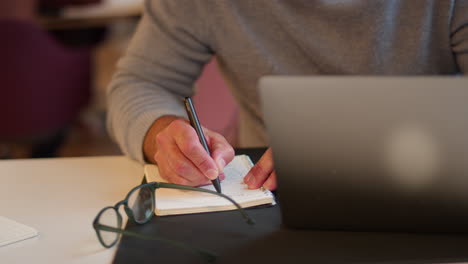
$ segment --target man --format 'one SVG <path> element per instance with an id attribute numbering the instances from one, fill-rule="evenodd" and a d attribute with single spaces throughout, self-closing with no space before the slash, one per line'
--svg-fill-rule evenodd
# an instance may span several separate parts
<path id="1" fill-rule="evenodd" d="M 233 149 L 220 134 L 205 130 L 212 154 L 210 158 L 199 142 L 195 132 L 184 118 L 186 114 L 182 104 L 182 98 L 193 94 L 192 86 L 205 64 L 215 55 L 222 72 L 240 106 L 241 111 L 240 146 L 256 146 L 267 145 L 256 85 L 259 78 L 264 75 L 427 75 L 468 73 L 468 0 L 261 0 L 151 0 L 146 2 L 145 13 L 126 55 L 120 61 L 118 70 L 108 91 L 109 107 L 108 127 L 111 133 L 126 154 L 140 161 L 157 162 L 162 176 L 175 183 L 193 185 L 208 184 L 234 156 Z M 251 189 L 263 186 L 269 189 L 276 189 L 276 179 L 270 150 L 268 150 L 244 180 Z"/>

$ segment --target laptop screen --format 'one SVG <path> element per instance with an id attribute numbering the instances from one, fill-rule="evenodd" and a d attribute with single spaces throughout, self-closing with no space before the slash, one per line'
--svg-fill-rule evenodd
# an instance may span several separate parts
<path id="1" fill-rule="evenodd" d="M 266 127 L 272 148 L 278 180 L 278 191 L 284 222 L 288 227 L 318 229 L 349 230 L 391 230 L 433 232 L 451 232 L 468 231 L 468 144 L 468 78 L 456 77 L 352 77 L 271 76 L 262 78 L 259 84 Z"/>

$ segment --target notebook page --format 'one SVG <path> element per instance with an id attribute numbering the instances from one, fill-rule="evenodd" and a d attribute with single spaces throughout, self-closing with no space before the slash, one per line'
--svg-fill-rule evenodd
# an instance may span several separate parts
<path id="1" fill-rule="evenodd" d="M 0 216 L 0 247 L 34 237 L 38 235 L 38 232 L 34 229 L 28 226 L 24 225 L 2 216 Z"/>
<path id="2" fill-rule="evenodd" d="M 217 211 L 237 209 L 228 200 L 211 194 L 198 192 L 169 189 L 158 189 L 156 192 L 156 215 L 182 214 Z M 227 178 L 221 182 L 222 192 L 236 201 L 243 207 L 247 207 L 265 204 L 274 204 L 274 198 L 271 192 L 265 189 L 249 190 L 246 184 L 243 183 L 243 179 L 253 165 L 249 157 L 245 155 L 237 155 L 234 160 L 225 167 L 224 172 Z M 155 165 L 145 165 L 145 172 L 148 182 L 153 181 L 166 181 L 161 178 Z M 215 191 L 212 185 L 202 186 L 202 188 Z"/>

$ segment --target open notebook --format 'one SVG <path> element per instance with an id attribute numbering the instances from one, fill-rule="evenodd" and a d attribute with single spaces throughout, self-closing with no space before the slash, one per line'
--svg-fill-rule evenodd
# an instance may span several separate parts
<path id="1" fill-rule="evenodd" d="M 160 216 L 165 215 L 186 214 L 219 211 L 232 210 L 237 208 L 232 203 L 225 199 L 211 194 L 199 192 L 170 189 L 161 189 L 156 190 L 156 204 L 155 213 Z M 221 182 L 222 192 L 233 199 L 243 207 L 249 207 L 267 204 L 271 205 L 275 203 L 273 194 L 269 191 L 263 188 L 255 190 L 249 190 L 243 182 L 243 178 L 254 164 L 247 155 L 238 155 L 225 167 L 224 171 L 226 179 Z M 145 165 L 144 169 L 148 182 L 158 181 L 159 182 L 168 182 L 160 176 L 156 165 Z M 201 187 L 203 188 L 216 191 L 212 185 Z"/>

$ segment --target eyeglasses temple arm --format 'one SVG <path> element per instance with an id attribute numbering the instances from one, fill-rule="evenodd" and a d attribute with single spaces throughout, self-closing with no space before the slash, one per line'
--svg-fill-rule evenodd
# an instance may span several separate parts
<path id="1" fill-rule="evenodd" d="M 251 225 L 255 224 L 255 222 L 245 211 L 238 203 L 228 196 L 217 192 L 200 188 L 194 187 L 186 186 L 175 184 L 158 182 L 158 187 L 164 188 L 177 189 L 195 191 L 208 193 L 222 197 L 228 200 L 237 207 L 238 210 L 241 215 L 246 219 L 247 223 Z"/>
<path id="2" fill-rule="evenodd" d="M 199 255 L 203 258 L 207 260 L 208 262 L 212 262 L 216 259 L 217 255 L 215 253 L 202 249 L 190 246 L 184 243 L 176 241 L 158 237 L 148 235 L 140 233 L 138 233 L 109 226 L 100 224 L 96 224 L 94 227 L 102 231 L 105 231 L 119 233 L 125 235 L 142 239 L 159 241 L 164 242 L 169 244 L 192 252 Z"/>

